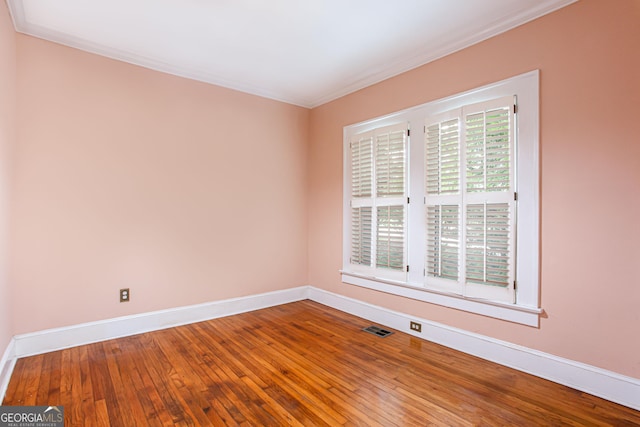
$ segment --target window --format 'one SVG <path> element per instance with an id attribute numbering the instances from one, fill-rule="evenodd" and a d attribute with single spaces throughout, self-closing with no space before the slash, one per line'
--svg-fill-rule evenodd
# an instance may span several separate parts
<path id="1" fill-rule="evenodd" d="M 351 174 L 351 197 L 350 202 L 351 224 L 351 244 L 350 263 L 354 271 L 358 271 L 365 274 L 399 280 L 406 280 L 406 211 L 407 129 L 405 124 L 386 127 L 355 135 L 349 139 Z"/>
<path id="2" fill-rule="evenodd" d="M 345 162 L 344 257 L 342 275 L 344 282 L 530 325 L 537 325 L 540 312 L 538 298 L 538 72 L 534 71 L 504 81 L 345 128 Z"/>
<path id="3" fill-rule="evenodd" d="M 515 101 L 513 95 L 471 105 L 427 118 L 425 126 L 425 154 L 426 256 L 425 286 L 466 296 L 472 296 L 511 303 L 515 302 L 514 281 L 515 217 L 514 154 L 514 117 Z"/>

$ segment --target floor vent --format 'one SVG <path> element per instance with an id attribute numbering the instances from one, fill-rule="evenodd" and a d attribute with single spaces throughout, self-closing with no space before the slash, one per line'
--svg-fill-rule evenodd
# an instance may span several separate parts
<path id="1" fill-rule="evenodd" d="M 386 337 L 394 332 L 387 330 L 380 328 L 376 326 L 370 326 L 368 327 L 363 329 L 363 331 L 382 337 Z"/>

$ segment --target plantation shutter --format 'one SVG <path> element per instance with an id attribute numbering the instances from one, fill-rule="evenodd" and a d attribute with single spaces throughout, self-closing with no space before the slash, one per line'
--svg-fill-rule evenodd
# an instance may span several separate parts
<path id="1" fill-rule="evenodd" d="M 458 205 L 428 205 L 427 210 L 427 274 L 436 277 L 440 277 L 457 281 L 459 277 L 459 258 L 460 236 L 460 214 Z"/>
<path id="2" fill-rule="evenodd" d="M 509 191 L 511 187 L 511 153 L 512 147 L 510 123 L 511 106 L 503 106 L 491 110 L 472 113 L 466 115 L 465 137 L 466 143 L 466 192 L 484 192 Z"/>
<path id="3" fill-rule="evenodd" d="M 372 220 L 372 207 L 360 207 L 358 208 L 352 208 L 352 221 L 351 258 L 351 262 L 355 264 L 367 265 L 367 266 L 371 265 L 371 259 L 372 247 L 371 242 Z"/>
<path id="4" fill-rule="evenodd" d="M 377 267 L 403 271 L 405 267 L 405 219 L 404 206 L 399 206 L 382 206 L 377 208 L 377 227 L 376 240 L 377 248 L 376 265 Z"/>
<path id="5" fill-rule="evenodd" d="M 372 193 L 373 163 L 373 136 L 364 136 L 354 139 L 351 143 L 351 196 L 357 198 L 370 197 Z"/>
<path id="6" fill-rule="evenodd" d="M 406 158 L 406 125 L 380 129 L 376 134 L 376 156 L 375 163 L 377 207 L 376 246 L 376 267 L 400 271 L 405 271 L 405 228 Z"/>
<path id="7" fill-rule="evenodd" d="M 405 138 L 406 132 L 403 128 L 399 130 L 390 130 L 386 132 L 382 132 L 376 135 L 376 189 L 377 197 L 404 196 L 405 192 L 405 181 L 406 145 Z"/>
<path id="8" fill-rule="evenodd" d="M 514 302 L 515 244 L 514 128 L 514 97 L 506 97 L 470 106 L 428 118 L 425 128 L 425 190 L 426 238 L 425 283 L 427 287 L 461 294 L 467 296 L 510 302 Z"/>
<path id="9" fill-rule="evenodd" d="M 511 221 L 509 205 L 505 203 L 477 204 L 467 205 L 466 210 L 466 278 L 467 282 L 507 287 L 509 283 L 510 241 L 510 225 Z"/>
<path id="10" fill-rule="evenodd" d="M 457 117 L 428 125 L 426 136 L 426 181 L 427 195 L 457 194 L 459 192 L 460 182 L 459 169 L 460 171 L 460 130 L 459 119 Z"/>
<path id="11" fill-rule="evenodd" d="M 352 264 L 367 266 L 371 265 L 373 249 L 372 242 L 372 213 L 373 201 L 372 197 L 373 179 L 373 136 L 369 134 L 354 137 L 350 142 L 351 168 L 351 254 L 350 260 Z"/>
<path id="12" fill-rule="evenodd" d="M 514 97 L 507 97 L 462 108 L 465 124 L 465 203 L 465 277 L 466 287 L 465 294 L 470 296 L 514 303 L 515 291 L 515 239 L 516 203 L 514 179 L 515 175 L 514 106 Z"/>
<path id="13" fill-rule="evenodd" d="M 425 193 L 426 215 L 426 263 L 425 274 L 429 287 L 450 292 L 462 293 L 462 285 L 460 281 L 461 231 L 461 187 L 460 164 L 461 160 L 460 145 L 461 124 L 458 110 L 433 117 L 427 122 L 425 136 Z"/>
<path id="14" fill-rule="evenodd" d="M 350 262 L 356 271 L 369 275 L 399 280 L 406 280 L 406 258 L 407 150 L 407 123 L 380 128 L 354 136 L 350 139 L 351 192 L 351 222 Z"/>

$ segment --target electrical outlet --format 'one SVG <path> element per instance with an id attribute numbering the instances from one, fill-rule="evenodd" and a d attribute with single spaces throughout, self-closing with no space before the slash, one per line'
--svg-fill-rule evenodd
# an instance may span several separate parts
<path id="1" fill-rule="evenodd" d="M 410 324 L 410 329 L 417 332 L 421 332 L 421 324 L 416 322 L 411 321 Z"/>
<path id="2" fill-rule="evenodd" d="M 129 302 L 130 300 L 130 292 L 129 288 L 123 288 L 125 289 L 120 289 L 120 302 Z"/>

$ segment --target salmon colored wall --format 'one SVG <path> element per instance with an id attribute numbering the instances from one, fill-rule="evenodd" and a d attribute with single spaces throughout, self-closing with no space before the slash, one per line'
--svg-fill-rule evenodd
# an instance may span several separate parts
<path id="1" fill-rule="evenodd" d="M 640 116 L 640 0 L 607 1 L 582 0 L 572 5 L 513 30 L 429 64 L 312 110 L 310 125 L 309 283 L 314 286 L 391 309 L 518 344 L 634 377 L 640 378 L 640 341 L 638 333 L 640 322 L 640 285 L 638 271 L 640 256 L 640 142 L 636 125 Z M 342 130 L 343 126 L 423 103 L 536 69 L 541 69 L 541 302 L 546 314 L 537 329 L 340 283 L 342 245 Z"/>
<path id="2" fill-rule="evenodd" d="M 129 65 L 27 36 L 17 35 L 18 65 L 18 142 L 15 153 L 15 183 L 12 204 L 12 285 L 15 291 L 15 334 L 150 311 L 255 294 L 305 285 L 307 270 L 306 166 L 309 110 L 274 101 Z M 131 288 L 131 302 L 119 304 L 118 289 Z"/>
<path id="3" fill-rule="evenodd" d="M 11 290 L 8 280 L 8 217 L 9 209 L 8 205 L 10 176 L 9 172 L 11 148 L 15 141 L 16 91 L 16 57 L 15 34 L 10 16 L 5 2 L 0 2 L 0 358 L 7 347 L 13 334 L 13 313 L 11 301 Z"/>

